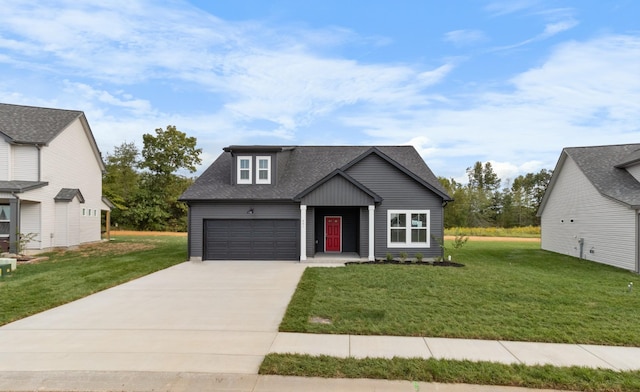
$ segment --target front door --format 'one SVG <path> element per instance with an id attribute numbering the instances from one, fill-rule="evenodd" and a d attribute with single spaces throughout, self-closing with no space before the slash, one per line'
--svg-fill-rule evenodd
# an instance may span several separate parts
<path id="1" fill-rule="evenodd" d="M 342 222 L 342 217 L 336 216 L 326 216 L 325 219 L 325 252 L 341 252 L 342 246 L 342 238 L 341 234 Z"/>

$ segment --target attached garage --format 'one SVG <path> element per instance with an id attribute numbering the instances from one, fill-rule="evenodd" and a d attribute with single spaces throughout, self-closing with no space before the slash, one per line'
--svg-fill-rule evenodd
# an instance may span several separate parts
<path id="1" fill-rule="evenodd" d="M 299 260 L 299 255 L 300 231 L 299 220 L 289 219 L 210 219 L 204 221 L 204 260 Z"/>

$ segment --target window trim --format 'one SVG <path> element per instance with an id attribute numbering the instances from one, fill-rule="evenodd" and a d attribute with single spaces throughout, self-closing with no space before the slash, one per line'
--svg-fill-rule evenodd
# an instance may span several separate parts
<path id="1" fill-rule="evenodd" d="M 387 210 L 387 219 L 386 223 L 387 227 L 387 248 L 430 248 L 430 210 Z M 406 230 L 406 239 L 404 243 L 395 242 L 391 242 L 391 214 L 403 214 L 407 215 L 404 229 Z M 412 242 L 412 230 L 423 228 L 411 228 L 411 214 L 426 214 L 426 242 Z"/>
<path id="2" fill-rule="evenodd" d="M 271 184 L 271 175 L 272 169 L 271 160 L 271 156 L 256 156 L 256 184 Z M 268 165 L 266 171 L 267 171 L 267 179 L 260 179 L 260 172 L 265 170 L 260 168 L 260 161 L 262 160 L 266 160 Z"/>
<path id="3" fill-rule="evenodd" d="M 236 180 L 237 184 L 251 184 L 253 183 L 252 178 L 252 157 L 250 156 L 237 156 L 236 164 L 237 168 L 237 173 Z M 249 178 L 247 179 L 242 179 L 241 176 L 241 172 L 244 170 L 248 170 L 249 174 Z M 241 168 L 241 161 L 242 161 L 246 159 L 249 163 L 249 165 L 248 169 L 246 168 Z"/>

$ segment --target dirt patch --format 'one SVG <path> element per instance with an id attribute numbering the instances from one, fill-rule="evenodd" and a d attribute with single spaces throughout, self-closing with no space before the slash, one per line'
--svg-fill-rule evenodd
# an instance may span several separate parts
<path id="1" fill-rule="evenodd" d="M 149 243 L 125 242 L 96 242 L 98 243 L 84 244 L 79 246 L 66 249 L 59 249 L 52 252 L 58 255 L 64 255 L 68 253 L 75 253 L 82 257 L 89 257 L 107 255 L 121 255 L 136 251 L 149 250 L 155 248 L 156 245 Z"/>
<path id="2" fill-rule="evenodd" d="M 469 241 L 475 241 L 498 242 L 541 242 L 540 238 L 536 238 L 514 237 L 495 237 L 473 236 L 468 236 Z M 445 236 L 445 240 L 454 240 L 456 236 Z"/>
<path id="3" fill-rule="evenodd" d="M 137 231 L 117 230 L 112 230 L 111 235 L 112 237 L 120 235 L 127 236 L 171 236 L 186 237 L 188 233 L 184 232 L 174 232 L 152 231 Z"/>

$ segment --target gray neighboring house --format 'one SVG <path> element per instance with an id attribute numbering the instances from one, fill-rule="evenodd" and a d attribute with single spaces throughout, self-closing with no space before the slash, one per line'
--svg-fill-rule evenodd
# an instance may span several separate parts
<path id="1" fill-rule="evenodd" d="M 438 242 L 443 238 L 443 210 L 450 197 L 415 149 L 410 146 L 229 146 L 180 198 L 189 205 L 188 228 L 189 260 L 305 260 L 320 253 L 349 254 L 372 260 L 390 253 L 397 257 L 402 251 L 413 257 L 419 252 L 427 259 L 443 256 Z"/>
<path id="2" fill-rule="evenodd" d="M 613 145 L 565 148 L 562 152 L 542 201 L 538 214 L 541 218 L 542 240 L 541 247 L 546 250 L 566 254 L 633 271 L 640 273 L 640 144 Z"/>

